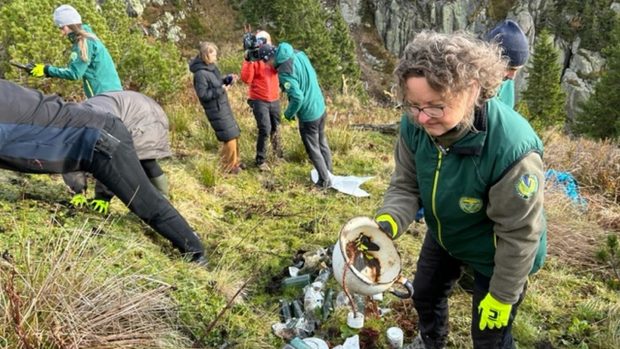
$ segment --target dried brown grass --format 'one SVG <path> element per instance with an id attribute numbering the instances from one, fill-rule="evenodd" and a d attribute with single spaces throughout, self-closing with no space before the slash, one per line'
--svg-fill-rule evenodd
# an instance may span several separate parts
<path id="1" fill-rule="evenodd" d="M 172 287 L 147 275 L 140 275 L 135 272 L 127 273 L 129 266 L 120 270 L 109 270 L 110 266 L 121 265 L 119 257 L 125 255 L 120 250 L 115 258 L 108 258 L 96 252 L 90 242 L 91 234 L 78 230 L 67 237 L 62 237 L 42 250 L 27 243 L 18 259 L 24 259 L 22 263 L 14 263 L 6 253 L 0 265 L 0 279 L 3 285 L 0 298 L 0 333 L 4 333 L 11 348 L 58 348 L 63 349 L 86 348 L 181 348 L 188 347 L 190 342 L 179 330 L 175 310 L 176 306 L 168 294 Z"/>
<path id="2" fill-rule="evenodd" d="M 569 172 L 576 178 L 582 191 L 586 193 L 599 193 L 610 202 L 617 205 L 620 201 L 620 146 L 610 141 L 596 141 L 583 138 L 572 139 L 556 130 L 543 132 L 542 137 L 545 144 L 545 160 L 547 168 Z"/>
<path id="3" fill-rule="evenodd" d="M 586 208 L 576 206 L 564 193 L 562 189 L 548 185 L 545 191 L 545 207 L 548 218 L 548 254 L 557 257 L 562 263 L 589 271 L 601 269 L 600 263 L 596 258 L 596 253 L 601 247 L 609 231 L 620 231 L 620 165 L 620 149 L 617 144 L 606 141 L 596 141 L 580 138 L 572 139 L 556 130 L 543 132 L 542 137 L 545 144 L 545 162 L 547 168 L 570 173 L 578 182 L 580 193 L 587 204 Z"/>

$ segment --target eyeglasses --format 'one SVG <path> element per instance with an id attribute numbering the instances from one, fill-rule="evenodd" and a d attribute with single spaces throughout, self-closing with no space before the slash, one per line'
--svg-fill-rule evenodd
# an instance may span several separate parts
<path id="1" fill-rule="evenodd" d="M 410 104 L 408 101 L 404 101 L 402 105 L 404 109 L 407 114 L 413 117 L 417 117 L 422 111 L 430 118 L 442 118 L 444 115 L 444 110 L 445 106 L 430 106 L 421 108 L 417 106 Z"/>

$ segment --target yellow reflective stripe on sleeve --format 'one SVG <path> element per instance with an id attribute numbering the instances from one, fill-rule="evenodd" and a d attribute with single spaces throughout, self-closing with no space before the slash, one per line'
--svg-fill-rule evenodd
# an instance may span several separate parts
<path id="1" fill-rule="evenodd" d="M 378 222 L 385 222 L 389 223 L 392 229 L 392 238 L 396 237 L 398 233 L 398 227 L 395 221 L 391 215 L 386 213 L 385 213 L 376 217 L 375 221 Z"/>

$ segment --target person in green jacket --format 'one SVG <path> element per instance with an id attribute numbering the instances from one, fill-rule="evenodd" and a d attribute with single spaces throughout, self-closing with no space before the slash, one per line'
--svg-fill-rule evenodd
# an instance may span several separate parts
<path id="1" fill-rule="evenodd" d="M 501 55 L 499 45 L 474 38 L 466 33 L 444 34 L 426 31 L 418 34 L 406 48 L 395 71 L 404 108 L 400 131 L 395 150 L 395 169 L 381 207 L 377 210 L 375 219 L 383 231 L 393 239 L 399 237 L 413 220 L 421 204 L 425 209 L 425 220 L 428 228 L 419 255 L 413 285 L 415 290 L 413 300 L 418 316 L 420 334 L 408 348 L 445 348 L 448 332 L 448 297 L 464 266 L 470 266 L 474 271 L 471 330 L 474 348 L 514 348 L 511 326 L 525 295 L 528 276 L 542 267 L 546 252 L 546 225 L 543 209 L 544 174 L 542 157 L 543 145 L 527 121 L 510 107 L 493 97 L 503 78 L 507 62 Z"/>
<path id="2" fill-rule="evenodd" d="M 276 68 L 281 89 L 287 94 L 289 103 L 287 108 L 284 112 L 284 116 L 288 121 L 299 118 L 299 132 L 307 154 L 318 173 L 317 187 L 322 189 L 329 188 L 331 184 L 332 158 L 325 131 L 326 109 L 323 95 L 319 85 L 317 75 L 310 61 L 304 52 L 295 50 L 289 43 L 281 42 L 274 51 L 267 43 L 260 48 L 261 57 Z"/>
<path id="3" fill-rule="evenodd" d="M 528 39 L 518 24 L 511 20 L 504 20 L 491 30 L 486 36 L 487 41 L 493 41 L 498 43 L 502 49 L 502 53 L 509 61 L 505 73 L 504 81 L 501 85 L 497 97 L 513 109 L 515 105 L 515 85 L 514 80 L 518 72 L 525 64 L 529 56 L 529 48 Z"/>
<path id="4" fill-rule="evenodd" d="M 122 85 L 111 56 L 105 46 L 92 31 L 88 25 L 82 23 L 80 14 L 71 5 L 62 5 L 55 9 L 53 16 L 55 23 L 66 37 L 71 41 L 72 45 L 68 66 L 63 67 L 41 64 L 35 64 L 29 73 L 36 77 L 53 77 L 70 80 L 82 79 L 84 92 L 87 98 L 106 92 L 122 91 Z"/>

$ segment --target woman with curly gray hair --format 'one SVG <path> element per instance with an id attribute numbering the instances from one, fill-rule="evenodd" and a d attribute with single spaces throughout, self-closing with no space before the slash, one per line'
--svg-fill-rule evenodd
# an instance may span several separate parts
<path id="1" fill-rule="evenodd" d="M 413 299 L 419 318 L 420 334 L 408 348 L 442 348 L 446 346 L 448 330 L 448 297 L 463 268 L 469 265 L 474 271 L 471 330 L 474 348 L 514 348 L 511 326 L 525 294 L 527 277 L 543 266 L 546 250 L 546 225 L 543 212 L 543 144 L 525 119 L 493 96 L 503 78 L 506 64 L 497 45 L 484 42 L 464 33 L 448 34 L 422 32 L 408 45 L 395 71 L 399 84 L 404 111 L 395 152 L 395 169 L 382 206 L 377 212 L 375 220 L 391 238 L 396 238 L 410 225 L 420 205 L 425 208 L 425 218 L 428 228 L 418 259 Z"/>

